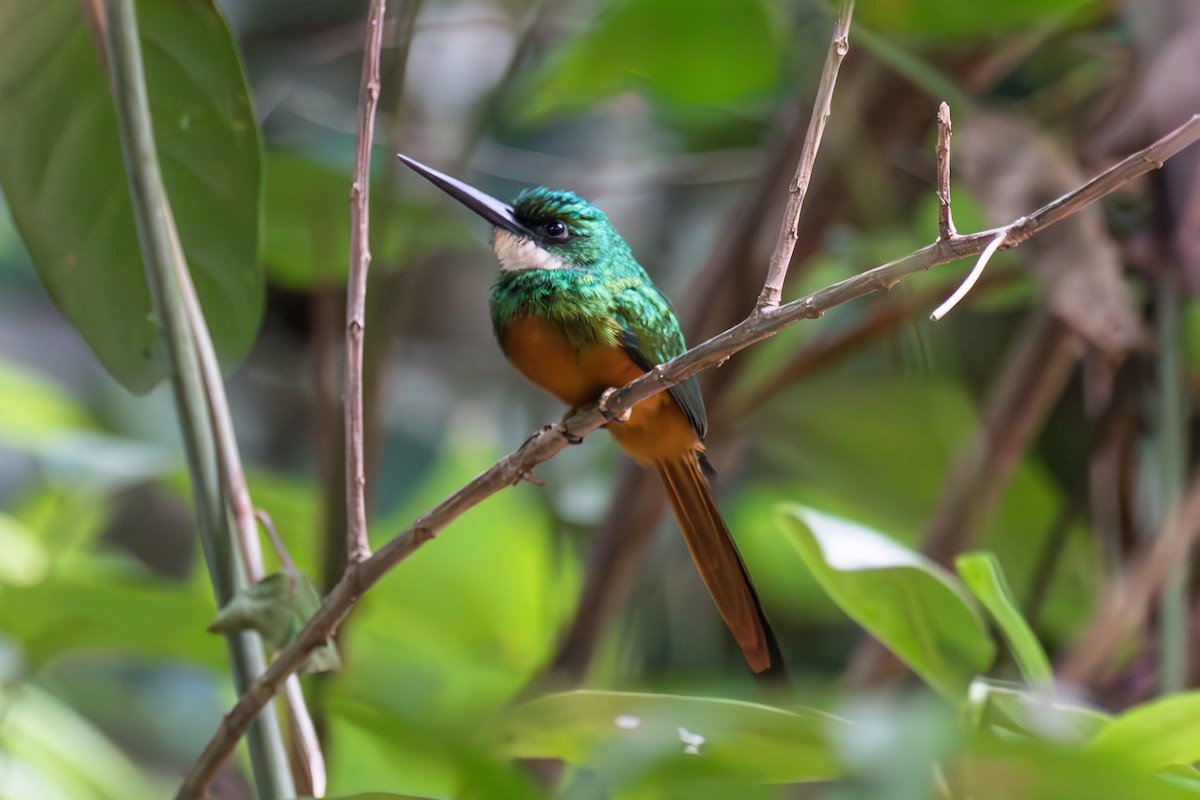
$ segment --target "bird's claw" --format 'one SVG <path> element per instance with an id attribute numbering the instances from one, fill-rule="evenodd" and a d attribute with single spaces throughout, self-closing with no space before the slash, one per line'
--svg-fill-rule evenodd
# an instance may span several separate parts
<path id="1" fill-rule="evenodd" d="M 568 420 L 575 412 L 569 412 L 567 416 L 558 424 L 558 431 L 562 437 L 566 440 L 569 445 L 577 445 L 583 443 L 583 438 L 570 432 L 566 424 Z"/>
<path id="2" fill-rule="evenodd" d="M 608 410 L 608 402 L 617 389 L 612 386 L 603 392 L 598 401 L 598 409 L 604 418 L 610 422 L 619 423 L 626 423 L 630 418 L 630 409 L 625 409 L 619 414 L 614 414 Z"/>

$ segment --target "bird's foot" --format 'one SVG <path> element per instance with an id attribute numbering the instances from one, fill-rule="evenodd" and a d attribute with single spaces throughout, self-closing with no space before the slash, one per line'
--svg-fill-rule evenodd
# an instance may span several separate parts
<path id="1" fill-rule="evenodd" d="M 583 443 L 583 438 L 572 433 L 567 426 L 569 419 L 574 415 L 575 411 L 573 410 L 568 412 L 566 416 L 558 423 L 558 432 L 566 440 L 569 445 L 577 445 Z"/>
<path id="2" fill-rule="evenodd" d="M 604 418 L 610 422 L 621 423 L 627 422 L 630 418 L 630 409 L 626 409 L 619 414 L 612 413 L 608 408 L 608 403 L 613 394 L 618 390 L 614 387 L 610 387 L 603 392 L 598 401 L 598 409 Z"/>

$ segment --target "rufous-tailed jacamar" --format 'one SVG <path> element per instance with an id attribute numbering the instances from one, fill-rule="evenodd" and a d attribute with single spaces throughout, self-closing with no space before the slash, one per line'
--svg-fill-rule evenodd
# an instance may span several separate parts
<path id="1" fill-rule="evenodd" d="M 524 191 L 510 205 L 401 154 L 406 165 L 494 225 L 493 248 L 501 269 L 489 302 L 495 336 L 508 359 L 524 377 L 576 409 L 596 402 L 606 390 L 623 385 L 686 350 L 685 340 L 669 301 L 660 293 L 601 210 L 570 192 L 537 188 Z M 695 377 L 635 405 L 625 417 L 606 426 L 619 446 L 641 464 L 656 468 L 701 577 L 753 672 L 783 667 L 778 650 L 740 556 L 716 506 L 704 470 L 705 409 Z"/>

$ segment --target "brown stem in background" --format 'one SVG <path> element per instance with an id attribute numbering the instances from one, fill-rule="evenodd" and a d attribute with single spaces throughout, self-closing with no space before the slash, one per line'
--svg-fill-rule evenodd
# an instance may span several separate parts
<path id="1" fill-rule="evenodd" d="M 1172 510 L 1162 530 L 1152 539 L 1139 547 L 1125 572 L 1111 583 L 1096 607 L 1091 623 L 1072 649 L 1061 661 L 1056 672 L 1064 683 L 1083 686 L 1094 683 L 1113 669 L 1117 651 L 1142 626 L 1153 600 L 1162 589 L 1176 565 L 1189 557 L 1200 534 L 1200 476 L 1194 478 L 1179 506 Z"/>

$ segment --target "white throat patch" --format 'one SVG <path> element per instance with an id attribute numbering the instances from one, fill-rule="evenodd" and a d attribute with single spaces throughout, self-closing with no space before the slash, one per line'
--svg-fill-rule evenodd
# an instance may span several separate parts
<path id="1" fill-rule="evenodd" d="M 502 228 L 495 228 L 493 238 L 493 248 L 502 272 L 513 272 L 531 270 L 546 270 L 567 269 L 568 265 L 560 258 L 537 245 L 532 239 L 519 236 Z"/>

